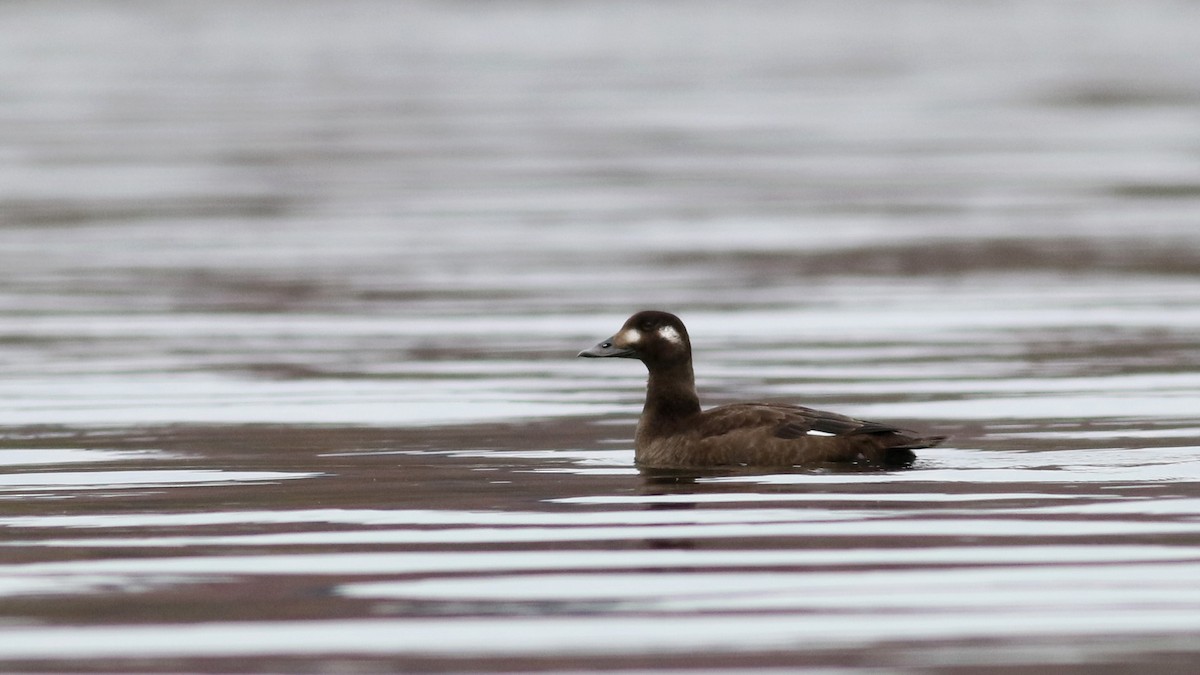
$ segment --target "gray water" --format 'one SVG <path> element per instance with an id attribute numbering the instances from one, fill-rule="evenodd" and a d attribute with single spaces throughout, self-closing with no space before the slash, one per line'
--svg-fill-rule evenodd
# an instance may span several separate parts
<path id="1" fill-rule="evenodd" d="M 1200 6 L 1193 2 L 519 2 L 7 2 L 0 13 L 0 669 L 49 672 L 724 671 L 923 672 L 1193 672 L 1200 661 L 1200 89 Z M 756 398 L 801 403 L 952 436 L 904 472 L 649 477 L 634 469 L 631 437 L 644 390 L 641 365 L 573 359 L 639 308 L 677 311 L 694 338 L 699 389 L 706 405 Z"/>

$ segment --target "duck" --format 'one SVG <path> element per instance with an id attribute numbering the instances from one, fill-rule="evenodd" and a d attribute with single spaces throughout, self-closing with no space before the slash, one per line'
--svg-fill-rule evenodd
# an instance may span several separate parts
<path id="1" fill-rule="evenodd" d="M 666 311 L 648 310 L 633 314 L 616 334 L 579 353 L 577 357 L 638 359 L 646 366 L 649 374 L 645 404 L 634 434 L 635 464 L 642 469 L 717 469 L 725 467 L 817 467 L 848 464 L 869 467 L 905 467 L 916 460 L 915 450 L 936 446 L 946 438 L 939 436 L 921 436 L 901 428 L 801 406 L 762 402 L 735 403 L 702 410 L 696 390 L 690 338 L 682 319 Z"/>

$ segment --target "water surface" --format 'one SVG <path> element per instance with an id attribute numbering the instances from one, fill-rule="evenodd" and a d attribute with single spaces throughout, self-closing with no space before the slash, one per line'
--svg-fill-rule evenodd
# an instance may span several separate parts
<path id="1" fill-rule="evenodd" d="M 364 0 L 338 3 L 8 3 L 0 7 L 0 611 L 0 669 L 54 672 L 291 672 L 821 669 L 829 672 L 1192 671 L 1200 655 L 1200 368 L 1200 63 L 1194 3 L 1036 2 L 756 3 L 387 3 Z M 644 476 L 633 467 L 632 434 L 643 391 L 641 365 L 573 359 L 639 308 L 677 311 L 693 336 L 701 397 L 708 405 L 752 398 L 803 403 L 952 436 L 906 471 Z"/>

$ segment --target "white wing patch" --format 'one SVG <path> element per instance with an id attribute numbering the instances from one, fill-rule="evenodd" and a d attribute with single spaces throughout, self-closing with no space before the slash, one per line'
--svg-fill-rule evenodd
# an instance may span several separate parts
<path id="1" fill-rule="evenodd" d="M 659 328 L 657 332 L 662 339 L 675 344 L 682 344 L 683 341 L 681 336 L 677 330 L 672 326 L 668 325 L 664 325 Z"/>
<path id="2" fill-rule="evenodd" d="M 831 437 L 837 434 L 813 429 L 806 432 L 806 435 L 816 436 Z"/>

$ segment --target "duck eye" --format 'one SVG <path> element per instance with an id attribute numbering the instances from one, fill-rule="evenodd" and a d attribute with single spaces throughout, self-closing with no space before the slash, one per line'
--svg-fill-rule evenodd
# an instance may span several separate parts
<path id="1" fill-rule="evenodd" d="M 647 332 L 652 331 L 655 327 L 655 323 L 652 321 L 643 321 L 639 326 L 640 329 Z"/>

